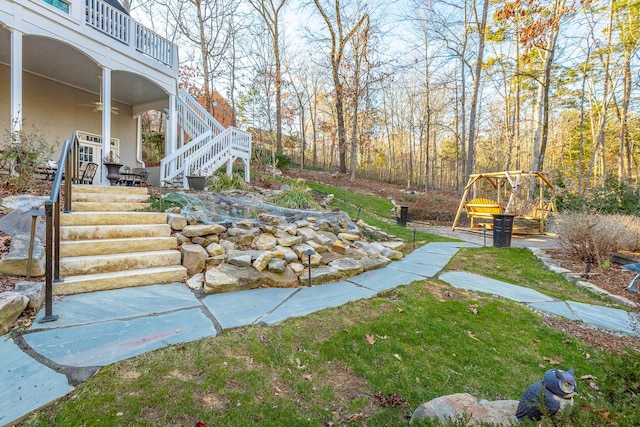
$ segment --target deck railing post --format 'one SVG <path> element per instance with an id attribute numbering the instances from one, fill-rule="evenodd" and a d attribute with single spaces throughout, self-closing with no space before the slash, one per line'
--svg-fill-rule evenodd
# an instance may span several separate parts
<path id="1" fill-rule="evenodd" d="M 45 299 L 45 316 L 38 321 L 41 323 L 49 322 L 57 320 L 58 316 L 53 314 L 53 292 L 52 288 L 53 280 L 52 274 L 53 246 L 48 244 L 45 249 Z M 46 241 L 51 243 L 53 236 L 53 211 L 54 203 L 50 200 L 45 202 L 46 234 Z"/>

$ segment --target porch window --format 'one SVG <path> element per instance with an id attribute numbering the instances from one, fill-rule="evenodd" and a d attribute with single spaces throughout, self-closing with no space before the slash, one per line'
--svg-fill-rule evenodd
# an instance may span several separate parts
<path id="1" fill-rule="evenodd" d="M 63 0 L 42 0 L 45 2 L 66 13 L 69 13 L 69 3 Z"/>

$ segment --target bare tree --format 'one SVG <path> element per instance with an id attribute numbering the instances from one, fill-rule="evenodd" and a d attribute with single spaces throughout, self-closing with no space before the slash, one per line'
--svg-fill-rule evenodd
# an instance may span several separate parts
<path id="1" fill-rule="evenodd" d="M 275 2 L 272 0 L 248 0 L 249 4 L 259 13 L 272 40 L 273 55 L 274 59 L 275 95 L 275 107 L 276 111 L 275 115 L 276 125 L 276 153 L 281 154 L 283 150 L 282 143 L 282 82 L 280 37 L 281 39 L 280 28 L 280 15 L 287 0 L 279 0 Z"/>
<path id="2" fill-rule="evenodd" d="M 331 64 L 333 81 L 335 92 L 335 104 L 338 135 L 339 164 L 340 172 L 346 173 L 346 152 L 347 148 L 344 109 L 344 84 L 340 74 L 341 72 L 341 64 L 344 57 L 346 45 L 349 41 L 365 22 L 368 18 L 368 14 L 364 13 L 350 29 L 346 29 L 343 22 L 346 18 L 342 15 L 344 11 L 340 4 L 340 0 L 334 0 L 334 4 L 329 4 L 334 7 L 334 16 L 330 15 L 323 6 L 320 0 L 313 0 L 326 25 L 330 38 L 330 46 L 329 59 Z"/>

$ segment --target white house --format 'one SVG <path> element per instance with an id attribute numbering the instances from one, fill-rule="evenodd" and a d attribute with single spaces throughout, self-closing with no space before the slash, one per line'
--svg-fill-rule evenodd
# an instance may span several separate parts
<path id="1" fill-rule="evenodd" d="M 0 0 L 0 124 L 4 130 L 36 129 L 44 134 L 50 143 L 56 142 L 60 145 L 76 131 L 80 142 L 80 161 L 101 164 L 102 158 L 111 152 L 119 156 L 120 162 L 133 168 L 144 166 L 141 156 L 140 114 L 150 109 L 167 113 L 166 154 L 160 172 L 161 180 L 186 180 L 185 176 L 193 170 L 214 170 L 226 163 L 228 170 L 236 157 L 243 160 L 248 181 L 251 144 L 248 134 L 236 128 L 224 129 L 185 92 L 178 89 L 178 49 L 176 45 L 133 20 L 117 0 Z M 106 182 L 104 170 L 95 178 L 94 183 Z"/>

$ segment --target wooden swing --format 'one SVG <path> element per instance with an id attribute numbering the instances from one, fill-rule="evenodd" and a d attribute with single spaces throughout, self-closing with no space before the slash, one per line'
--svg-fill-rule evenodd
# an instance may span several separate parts
<path id="1" fill-rule="evenodd" d="M 470 175 L 469 180 L 466 186 L 451 229 L 455 230 L 464 208 L 470 221 L 471 228 L 480 228 L 488 225 L 487 220 L 493 220 L 493 214 L 515 214 L 515 219 L 537 221 L 537 233 L 544 234 L 545 222 L 551 212 L 556 212 L 555 197 L 552 184 L 542 172 L 529 172 L 518 170 L 512 171 L 496 172 Z M 488 183 L 495 191 L 495 199 L 484 197 L 478 197 L 478 185 Z M 529 200 L 527 188 L 533 183 L 537 184 L 539 191 L 538 200 Z M 545 188 L 548 196 L 545 200 Z M 484 221 L 478 222 L 479 219 Z"/>

